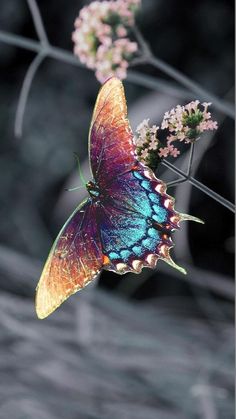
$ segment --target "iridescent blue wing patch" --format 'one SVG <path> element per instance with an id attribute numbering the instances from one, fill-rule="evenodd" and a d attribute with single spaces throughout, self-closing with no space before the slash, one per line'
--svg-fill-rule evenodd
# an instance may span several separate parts
<path id="1" fill-rule="evenodd" d="M 152 171 L 140 163 L 137 163 L 132 169 L 120 175 L 110 186 L 105 195 L 106 197 L 101 203 L 99 221 L 103 251 L 109 260 L 106 268 L 122 274 L 130 271 L 139 273 L 143 267 L 149 267 L 154 268 L 159 258 L 162 259 L 169 264 L 185 273 L 184 269 L 175 264 L 171 258 L 169 253 L 170 249 L 173 245 L 171 238 L 171 232 L 179 227 L 180 221 L 184 219 L 192 219 L 192 217 L 183 215 L 174 210 L 174 199 L 166 194 L 166 189 L 165 184 L 156 178 Z"/>

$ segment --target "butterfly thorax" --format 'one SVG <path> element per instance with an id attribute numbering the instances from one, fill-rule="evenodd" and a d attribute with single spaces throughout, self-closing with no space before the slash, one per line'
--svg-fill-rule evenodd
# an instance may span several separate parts
<path id="1" fill-rule="evenodd" d="M 100 192 L 99 188 L 97 184 L 91 181 L 89 181 L 86 185 L 86 187 L 88 191 L 88 192 L 92 198 L 96 198 L 95 199 L 99 197 L 100 193 Z"/>

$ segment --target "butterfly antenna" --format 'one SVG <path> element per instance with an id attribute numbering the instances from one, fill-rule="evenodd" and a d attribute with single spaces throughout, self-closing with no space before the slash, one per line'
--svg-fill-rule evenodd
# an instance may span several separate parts
<path id="1" fill-rule="evenodd" d="M 83 189 L 86 187 L 84 186 L 77 186 L 79 187 L 70 188 L 66 188 L 65 191 L 70 191 L 68 192 L 74 191 L 78 189 Z"/>
<path id="2" fill-rule="evenodd" d="M 74 154 L 74 155 L 76 159 L 78 168 L 79 175 L 80 179 L 82 182 L 84 186 L 82 187 L 85 187 L 87 182 L 86 181 L 83 175 L 81 168 L 80 160 L 78 155 L 75 151 Z"/>

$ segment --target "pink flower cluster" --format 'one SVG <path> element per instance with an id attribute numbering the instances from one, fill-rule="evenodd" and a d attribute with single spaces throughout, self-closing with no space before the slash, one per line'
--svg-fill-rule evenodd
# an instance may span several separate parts
<path id="1" fill-rule="evenodd" d="M 154 165 L 158 156 L 159 141 L 157 137 L 157 133 L 159 129 L 157 125 L 149 126 L 149 119 L 145 119 L 136 127 L 136 134 L 134 137 L 134 143 L 136 147 L 136 152 L 139 160 L 144 163 L 150 166 L 150 167 Z"/>
<path id="2" fill-rule="evenodd" d="M 167 146 L 163 148 L 164 147 L 160 147 L 159 152 L 159 157 L 163 157 L 165 158 L 169 156 L 177 157 L 180 153 L 180 151 L 168 142 L 167 141 Z"/>
<path id="3" fill-rule="evenodd" d="M 150 167 L 155 169 L 157 166 L 161 158 L 165 158 L 169 156 L 176 157 L 181 153 L 177 148 L 173 146 L 172 142 L 178 140 L 187 143 L 192 143 L 199 139 L 200 136 L 204 131 L 217 129 L 217 122 L 211 119 L 211 114 L 208 110 L 210 103 L 201 103 L 197 100 L 191 102 L 184 106 L 179 105 L 170 111 L 165 113 L 161 126 L 162 130 L 168 129 L 169 133 L 166 138 L 163 144 L 157 136 L 157 132 L 159 128 L 154 124 L 151 128 L 149 125 L 149 119 L 144 119 L 142 123 L 138 125 L 134 139 L 138 159 Z"/>
<path id="4" fill-rule="evenodd" d="M 159 127 L 155 125 L 149 127 L 149 119 L 144 119 L 138 126 L 136 130 L 136 134 L 134 138 L 134 142 L 136 146 L 136 150 L 137 154 L 139 160 L 149 166 L 155 166 L 160 158 L 165 157 L 169 155 L 176 157 L 180 154 L 179 150 L 172 145 L 168 143 L 167 147 L 161 147 L 161 143 L 157 136 L 158 134 Z"/>
<path id="5" fill-rule="evenodd" d="M 184 106 L 179 105 L 175 108 L 170 111 L 165 113 L 161 126 L 162 129 L 169 129 L 170 134 L 167 138 L 169 144 L 174 141 L 178 140 L 187 143 L 195 142 L 204 131 L 218 129 L 217 122 L 211 119 L 211 113 L 207 110 L 211 103 L 201 103 L 202 109 L 199 108 L 200 102 L 197 100 L 191 102 Z"/>
<path id="6" fill-rule="evenodd" d="M 79 57 L 80 61 L 85 64 L 88 68 L 94 69 L 97 79 L 102 83 L 109 77 L 114 75 L 122 79 L 126 78 L 127 69 L 130 62 L 138 48 L 137 43 L 131 41 L 128 37 L 128 31 L 134 24 L 134 20 L 135 12 L 141 3 L 141 0 L 113 0 L 111 1 L 95 1 L 81 9 L 78 17 L 75 22 L 75 30 L 72 35 L 72 39 L 74 42 L 74 54 Z"/>

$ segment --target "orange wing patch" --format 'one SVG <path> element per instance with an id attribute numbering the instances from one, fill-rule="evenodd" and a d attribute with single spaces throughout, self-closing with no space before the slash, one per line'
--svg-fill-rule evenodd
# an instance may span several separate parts
<path id="1" fill-rule="evenodd" d="M 103 265 L 111 264 L 110 263 L 110 259 L 105 255 L 103 255 Z"/>

